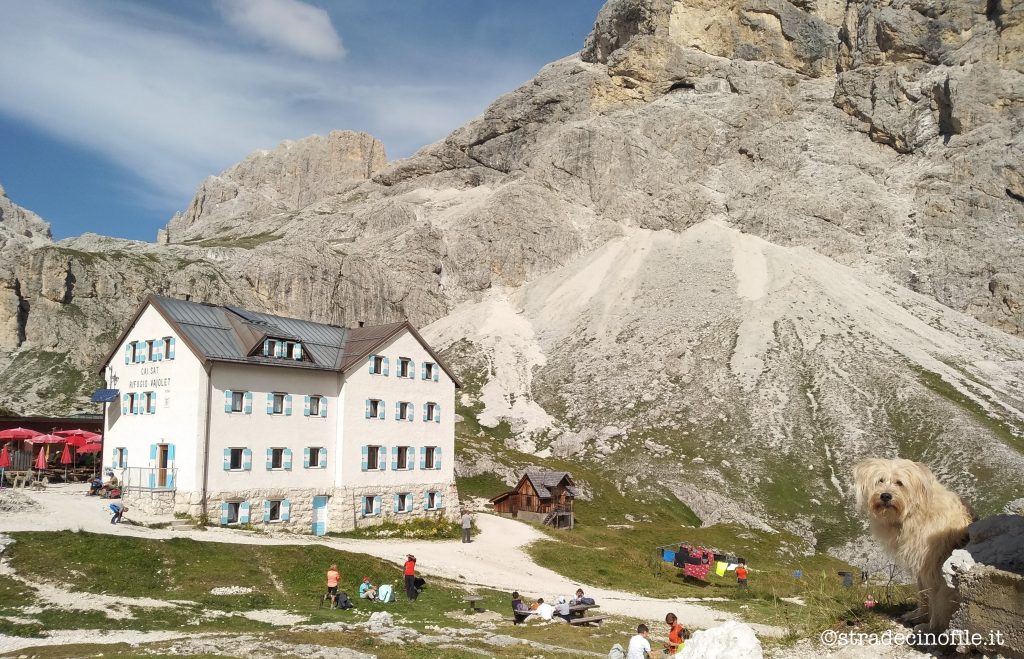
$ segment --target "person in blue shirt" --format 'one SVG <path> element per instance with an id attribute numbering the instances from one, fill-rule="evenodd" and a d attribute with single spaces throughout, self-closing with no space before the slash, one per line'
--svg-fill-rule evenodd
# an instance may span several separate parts
<path id="1" fill-rule="evenodd" d="M 359 587 L 359 597 L 362 599 L 366 599 L 374 602 L 377 598 L 377 589 L 371 582 L 369 576 L 364 576 L 361 584 Z"/>

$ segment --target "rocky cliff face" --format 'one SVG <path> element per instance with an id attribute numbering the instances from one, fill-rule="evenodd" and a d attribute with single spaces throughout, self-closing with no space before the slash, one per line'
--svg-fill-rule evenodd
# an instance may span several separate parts
<path id="1" fill-rule="evenodd" d="M 472 376 L 462 402 L 463 414 L 510 445 L 539 456 L 566 455 L 603 465 L 624 488 L 666 488 L 692 506 L 706 522 L 731 519 L 757 526 L 790 528 L 825 546 L 841 546 L 849 538 L 843 493 L 849 466 L 863 455 L 898 453 L 926 461 L 985 511 L 1012 497 L 1024 450 L 1024 371 L 1022 130 L 1021 11 L 1008 3 L 914 2 L 611 0 L 579 54 L 548 65 L 530 82 L 497 100 L 483 115 L 410 158 L 387 164 L 379 143 L 365 135 L 338 133 L 260 152 L 203 185 L 188 210 L 172 219 L 157 245 L 90 236 L 3 253 L 8 283 L 27 310 L 20 337 L 4 337 L 0 389 L 15 406 L 39 409 L 70 405 L 85 382 L 48 389 L 21 375 L 51 363 L 78 370 L 101 354 L 140 297 L 150 291 L 245 305 L 337 323 L 409 317 Z"/>

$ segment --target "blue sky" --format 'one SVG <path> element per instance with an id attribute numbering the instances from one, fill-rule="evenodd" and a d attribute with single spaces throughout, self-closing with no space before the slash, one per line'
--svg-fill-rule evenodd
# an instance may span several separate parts
<path id="1" fill-rule="evenodd" d="M 331 3 L 308 0 L 179 0 L 175 2 L 34 0 L 29 2 L 0 1 L 0 157 L 0 183 L 14 201 L 51 221 L 55 239 L 90 232 L 151 241 L 174 212 L 185 208 L 203 177 L 222 171 L 256 149 L 271 148 L 281 141 L 340 128 L 367 131 L 383 141 L 390 159 L 407 156 L 479 114 L 494 98 L 528 80 L 544 64 L 579 50 L 604 0 L 340 0 Z"/>

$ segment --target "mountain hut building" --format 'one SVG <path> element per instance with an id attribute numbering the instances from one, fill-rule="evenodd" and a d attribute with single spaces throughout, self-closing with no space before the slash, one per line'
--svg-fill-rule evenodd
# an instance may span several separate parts
<path id="1" fill-rule="evenodd" d="M 574 499 L 579 493 L 570 474 L 566 472 L 527 471 L 522 476 L 514 489 L 490 499 L 496 513 L 506 516 L 561 528 L 574 528 Z"/>

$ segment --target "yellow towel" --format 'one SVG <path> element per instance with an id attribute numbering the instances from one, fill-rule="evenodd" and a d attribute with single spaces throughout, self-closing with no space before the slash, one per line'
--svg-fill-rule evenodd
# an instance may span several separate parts
<path id="1" fill-rule="evenodd" d="M 719 576 L 724 576 L 726 571 L 727 565 L 725 562 L 719 561 L 715 565 L 715 573 Z"/>

